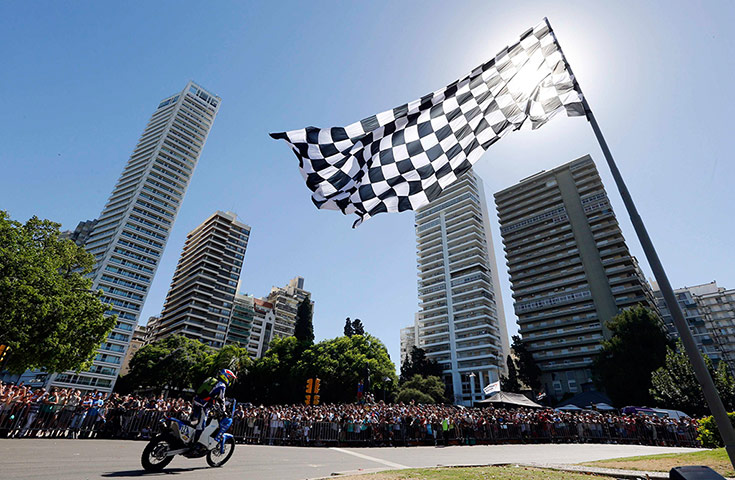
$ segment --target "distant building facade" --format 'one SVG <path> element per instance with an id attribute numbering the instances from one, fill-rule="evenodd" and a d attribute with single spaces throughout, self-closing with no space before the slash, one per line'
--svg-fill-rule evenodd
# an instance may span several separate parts
<path id="1" fill-rule="evenodd" d="M 235 301 L 236 291 L 250 234 L 250 227 L 238 220 L 234 213 L 217 211 L 188 234 L 154 335 L 154 341 L 177 333 L 218 349 L 224 346 Z"/>
<path id="2" fill-rule="evenodd" d="M 74 231 L 68 231 L 62 232 L 61 237 L 66 238 L 71 240 L 80 246 L 84 246 L 92 231 L 97 223 L 97 219 L 92 219 L 94 220 L 81 221 L 77 226 Z"/>
<path id="3" fill-rule="evenodd" d="M 495 194 L 497 208 L 520 333 L 541 370 L 546 393 L 560 399 L 564 394 L 593 389 L 591 367 L 603 339 L 611 337 L 605 323 L 624 309 L 639 304 L 655 309 L 651 291 L 634 257 L 630 254 L 594 162 L 588 155 L 546 172 L 541 172 Z"/>
<path id="4" fill-rule="evenodd" d="M 274 328 L 276 321 L 276 314 L 273 304 L 263 299 L 250 297 L 253 302 L 253 323 L 249 339 L 248 347 L 248 351 L 251 357 L 256 358 L 260 358 L 264 356 L 269 347 L 271 341 L 274 337 Z"/>
<path id="5" fill-rule="evenodd" d="M 147 330 L 145 326 L 137 325 L 134 330 L 132 338 L 122 364 L 120 371 L 120 375 L 126 375 L 129 371 L 130 362 L 139 349 L 145 344 Z"/>
<path id="6" fill-rule="evenodd" d="M 716 281 L 711 283 L 689 288 L 693 295 L 713 339 L 719 347 L 722 360 L 726 362 L 730 369 L 731 373 L 735 374 L 735 290 L 717 286 Z"/>
<path id="7" fill-rule="evenodd" d="M 703 294 L 716 292 L 718 287 L 714 283 L 689 287 L 685 287 L 675 290 L 674 293 L 700 353 L 707 355 L 713 362 L 716 367 L 723 358 L 722 349 L 713 334 L 712 327 L 705 318 L 704 309 L 697 300 L 697 293 Z M 660 314 L 670 338 L 676 339 L 680 337 L 673 321 L 673 317 L 668 309 L 657 284 L 653 281 L 653 292 Z"/>
<path id="8" fill-rule="evenodd" d="M 267 302 L 273 305 L 275 316 L 275 322 L 273 328 L 273 337 L 285 337 L 294 335 L 294 330 L 297 310 L 299 305 L 304 299 L 309 298 L 311 294 L 304 289 L 304 278 L 300 277 L 295 277 L 284 287 L 273 287 L 266 299 Z"/>
<path id="9" fill-rule="evenodd" d="M 419 332 L 418 313 L 413 325 L 400 329 L 400 366 L 402 367 L 407 358 L 409 357 L 413 348 L 419 346 Z"/>
<path id="10" fill-rule="evenodd" d="M 506 371 L 505 359 L 509 351 L 508 338 L 486 202 L 482 181 L 473 171 L 469 171 L 454 183 L 448 186 L 438 198 L 415 212 L 417 248 L 419 310 L 418 315 L 418 345 L 426 351 L 427 358 L 437 361 L 443 369 L 443 378 L 457 404 L 470 404 L 473 390 L 477 401 L 481 399 L 483 386 L 498 380 L 500 374 Z M 474 389 L 470 383 L 472 378 L 475 382 Z"/>

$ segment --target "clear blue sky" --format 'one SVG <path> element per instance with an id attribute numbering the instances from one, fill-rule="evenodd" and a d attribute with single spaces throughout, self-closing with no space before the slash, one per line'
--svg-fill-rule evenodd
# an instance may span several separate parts
<path id="1" fill-rule="evenodd" d="M 147 121 L 160 100 L 177 91 L 191 78 L 222 97 L 222 106 L 182 206 L 141 319 L 160 312 L 186 234 L 217 209 L 234 211 L 253 228 L 242 276 L 243 290 L 259 296 L 301 274 L 315 301 L 316 338 L 337 337 L 347 316 L 361 318 L 369 331 L 386 342 L 393 359 L 398 360 L 399 328 L 412 323 L 417 307 L 416 265 L 413 213 L 379 215 L 352 231 L 353 218 L 313 208 L 294 156 L 283 143 L 271 140 L 266 133 L 304 127 L 343 125 L 412 100 L 455 80 L 511 43 L 522 32 L 548 16 L 599 121 L 675 287 L 714 281 L 735 289 L 734 244 L 735 168 L 731 154 L 735 43 L 731 32 L 735 2 L 494 2 L 184 2 L 28 2 L 8 0 L 0 3 L 0 82 L 3 104 L 0 115 L 0 206 L 20 221 L 37 214 L 73 229 L 78 221 L 98 216 Z M 476 166 L 491 202 L 493 193 L 527 176 L 590 153 L 597 162 L 632 252 L 642 260 L 643 256 L 589 126 L 584 119 L 559 117 L 538 131 L 511 133 L 488 151 Z M 509 332 L 517 331 L 493 204 L 490 209 Z"/>

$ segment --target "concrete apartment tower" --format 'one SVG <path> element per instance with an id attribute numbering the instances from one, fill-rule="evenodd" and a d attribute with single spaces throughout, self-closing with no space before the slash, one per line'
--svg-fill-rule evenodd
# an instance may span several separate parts
<path id="1" fill-rule="evenodd" d="M 410 356 L 413 347 L 418 347 L 419 334 L 419 330 L 418 313 L 413 325 L 400 329 L 400 366 L 402 367 L 407 358 Z"/>
<path id="2" fill-rule="evenodd" d="M 482 180 L 471 170 L 443 191 L 441 196 L 416 212 L 415 219 L 417 246 L 419 312 L 418 317 L 419 346 L 425 350 L 428 358 L 436 360 L 443 368 L 444 381 L 453 393 L 455 403 L 468 404 L 472 401 L 470 393 L 475 392 L 475 400 L 481 399 L 483 386 L 497 380 L 506 369 L 505 360 L 510 351 L 487 208 Z"/>
<path id="3" fill-rule="evenodd" d="M 254 358 L 262 358 L 268 349 L 273 336 L 274 327 L 276 320 L 274 305 L 262 299 L 253 298 L 254 310 L 253 326 L 251 330 L 250 339 L 248 346 L 249 354 Z"/>
<path id="4" fill-rule="evenodd" d="M 304 277 L 295 277 L 284 287 L 273 287 L 265 301 L 273 305 L 275 315 L 275 322 L 273 328 L 273 337 L 285 337 L 294 335 L 294 330 L 297 310 L 300 303 L 306 298 L 310 298 L 310 292 L 304 290 Z"/>
<path id="5" fill-rule="evenodd" d="M 84 243 L 85 249 L 96 257 L 96 264 L 93 273 L 93 289 L 104 291 L 102 301 L 113 305 L 110 313 L 118 316 L 118 324 L 101 346 L 91 368 L 82 372 L 67 372 L 34 379 L 50 385 L 108 392 L 112 390 L 171 230 L 204 145 L 218 111 L 221 99 L 190 81 L 184 90 L 168 97 L 159 103 L 131 156 L 106 205 Z M 88 233 L 83 231 L 90 224 L 82 223 L 79 228 L 83 238 Z"/>
<path id="6" fill-rule="evenodd" d="M 217 211 L 188 234 L 159 320 L 153 341 L 177 334 L 196 340 L 218 349 L 225 345 L 235 300 L 236 291 L 250 234 L 250 227 L 239 221 L 234 213 Z"/>
<path id="7" fill-rule="evenodd" d="M 703 317 L 706 325 L 712 337 L 719 347 L 722 360 L 726 362 L 729 367 L 731 373 L 735 374 L 735 289 L 729 289 L 718 286 L 715 282 L 688 288 L 691 293 Z"/>
<path id="8" fill-rule="evenodd" d="M 712 293 L 717 291 L 716 283 L 712 283 L 690 287 L 685 287 L 674 290 L 677 301 L 688 324 L 691 333 L 700 352 L 710 358 L 716 367 L 723 358 L 722 349 L 705 317 L 704 309 L 697 301 L 697 295 Z M 667 307 L 656 282 L 652 282 L 654 298 L 670 339 L 678 339 L 679 335 L 670 312 Z"/>
<path id="9" fill-rule="evenodd" d="M 549 171 L 541 172 L 495 194 L 499 219 L 520 333 L 543 373 L 541 378 L 548 394 L 558 399 L 568 392 L 573 393 L 593 389 L 590 367 L 603 339 L 610 337 L 605 323 L 622 310 L 640 303 L 649 308 L 654 308 L 651 292 L 635 260 L 630 254 L 595 165 L 588 155 Z"/>

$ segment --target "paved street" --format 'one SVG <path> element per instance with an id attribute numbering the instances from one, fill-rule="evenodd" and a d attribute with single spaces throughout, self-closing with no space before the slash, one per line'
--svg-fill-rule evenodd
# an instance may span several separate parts
<path id="1" fill-rule="evenodd" d="M 459 447 L 363 448 L 309 448 L 238 445 L 234 457 L 225 467 L 218 469 L 209 468 L 204 459 L 189 460 L 178 456 L 163 474 L 145 475 L 140 466 L 140 454 L 145 446 L 145 442 L 109 440 L 80 440 L 6 439 L 0 441 L 0 470 L 3 478 L 77 480 L 175 475 L 181 479 L 209 478 L 226 480 L 230 479 L 299 480 L 321 477 L 337 472 L 446 465 L 527 462 L 551 464 L 564 464 L 618 457 L 695 450 L 693 449 L 621 445 L 511 445 Z"/>

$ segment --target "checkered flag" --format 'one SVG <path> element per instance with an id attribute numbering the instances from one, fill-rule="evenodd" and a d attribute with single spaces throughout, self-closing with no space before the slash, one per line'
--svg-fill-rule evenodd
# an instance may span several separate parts
<path id="1" fill-rule="evenodd" d="M 313 127 L 270 135 L 275 139 L 285 139 L 299 158 L 301 170 L 316 206 L 321 209 L 339 209 L 345 214 L 355 213 L 360 217 L 352 227 L 379 213 L 415 210 L 437 198 L 446 187 L 471 168 L 484 151 L 508 132 L 529 124 L 534 130 L 564 109 L 570 117 L 585 115 L 581 95 L 565 62 L 549 24 L 545 21 L 524 33 L 516 44 L 505 48 L 493 59 L 474 69 L 469 75 L 415 101 L 364 119 L 348 126 L 323 129 Z"/>

